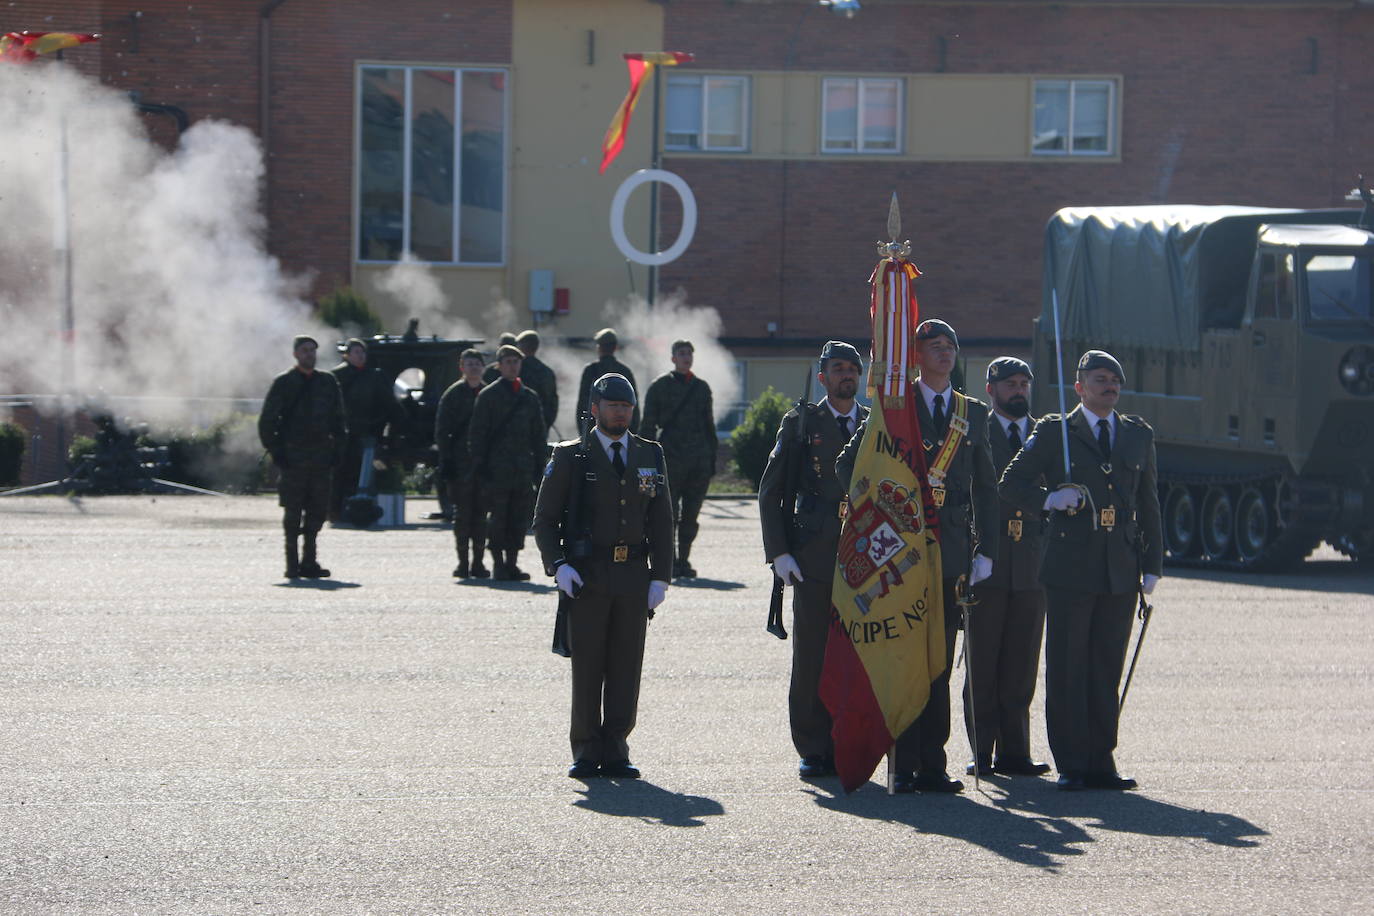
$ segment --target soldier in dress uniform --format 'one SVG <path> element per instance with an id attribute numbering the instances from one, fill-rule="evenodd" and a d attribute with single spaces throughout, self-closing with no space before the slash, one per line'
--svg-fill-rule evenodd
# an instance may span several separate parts
<path id="1" fill-rule="evenodd" d="M 698 575 L 689 562 L 690 550 L 699 530 L 698 516 L 714 473 L 718 445 L 710 386 L 692 373 L 694 346 L 690 340 L 676 340 L 670 348 L 673 370 L 660 376 L 651 383 L 645 397 L 643 417 L 639 432 L 643 437 L 659 441 L 665 453 L 678 540 L 673 576 L 690 578 Z"/>
<path id="2" fill-rule="evenodd" d="M 534 492 L 546 452 L 545 428 L 540 400 L 534 392 L 523 386 L 519 377 L 523 355 L 515 345 L 504 345 L 496 352 L 501 378 L 484 387 L 476 398 L 467 436 L 468 454 L 490 513 L 488 535 L 493 561 L 492 578 L 498 580 L 529 580 L 529 575 L 517 566 L 517 555 L 523 547 L 533 510 Z"/>
<path id="3" fill-rule="evenodd" d="M 1112 755 L 1117 743 L 1118 693 L 1138 592 L 1151 593 L 1162 571 L 1162 546 L 1153 431 L 1143 419 L 1115 411 L 1125 374 L 1117 360 L 1105 351 L 1089 350 L 1078 360 L 1075 387 L 1081 402 L 1067 417 L 1069 480 L 1065 466 L 1063 421 L 1058 414 L 1042 417 L 1020 452 L 1004 470 L 1000 486 L 1004 499 L 1026 512 L 1051 511 L 1040 577 L 1047 594 L 1045 722 L 1061 790 L 1136 788 L 1136 780 L 1119 775 Z"/>
<path id="4" fill-rule="evenodd" d="M 992 574 L 973 589 L 977 602 L 970 615 L 969 672 L 964 691 L 965 722 L 975 759 L 966 768 L 966 773 L 1017 775 L 1041 775 L 1049 771 L 1048 763 L 1034 761 L 1030 754 L 1029 711 L 1036 687 L 1045 614 L 1045 595 L 1038 578 L 1043 546 L 1042 513 L 1022 510 L 1003 500 L 998 527 L 999 546 Z M 1027 439 L 1036 419 L 1029 416 L 1029 398 L 1033 376 L 1029 365 L 1018 358 L 1007 356 L 993 360 L 988 366 L 986 388 L 996 422 L 989 423 L 990 448 L 996 472 L 1000 474 Z"/>
<path id="5" fill-rule="evenodd" d="M 943 673 L 931 684 L 929 700 L 922 714 L 897 740 L 897 773 L 893 782 L 895 792 L 960 792 L 964 783 L 947 775 L 946 745 L 950 732 L 949 684 L 957 632 L 963 616 L 957 602 L 956 581 L 963 575 L 974 585 L 990 575 L 998 550 L 997 528 L 998 512 L 997 480 L 989 448 L 987 405 L 954 390 L 950 380 L 957 359 L 958 339 L 953 327 L 938 319 L 927 319 L 916 330 L 920 376 L 913 387 L 929 477 L 938 510 L 944 601 L 946 662 Z M 847 492 L 861 438 L 855 437 L 837 461 L 837 474 Z"/>
<path id="6" fill-rule="evenodd" d="M 405 415 L 394 394 L 392 381 L 375 368 L 368 368 L 368 346 L 361 338 L 350 338 L 346 343 L 343 361 L 330 370 L 338 382 L 344 399 L 348 429 L 348 437 L 343 459 L 335 470 L 330 517 L 337 521 L 346 498 L 355 492 L 359 479 L 363 454 L 368 438 L 378 445 L 389 423 L 394 437 L 405 422 Z"/>
<path id="7" fill-rule="evenodd" d="M 759 506 L 765 557 L 780 580 L 792 586 L 793 625 L 791 678 L 788 702 L 792 741 L 800 758 L 798 772 L 804 780 L 835 774 L 831 718 L 818 693 L 831 615 L 831 596 L 841 524 L 847 507 L 847 492 L 835 475 L 835 459 L 870 412 L 855 400 L 864 366 L 858 350 L 848 343 L 831 340 L 821 350 L 817 378 L 827 396 L 807 406 L 804 417 L 795 407 L 784 416 L 759 486 Z M 798 476 L 789 482 L 789 469 Z"/>
<path id="8" fill-rule="evenodd" d="M 283 508 L 287 578 L 327 578 L 331 573 L 317 562 L 317 536 L 329 509 L 332 476 L 345 444 L 347 433 L 344 402 L 337 380 L 331 373 L 316 371 L 318 343 L 310 336 L 300 335 L 292 340 L 296 366 L 275 377 L 265 398 L 258 425 L 260 440 L 280 471 L 279 503 Z M 303 535 L 303 555 L 297 540 Z"/>
<path id="9" fill-rule="evenodd" d="M 555 424 L 559 403 L 556 376 L 552 368 L 536 356 L 542 341 L 537 331 L 530 329 L 521 332 L 515 339 L 515 344 L 524 354 L 520 376 L 523 384 L 532 389 L 539 395 L 543 409 L 546 432 Z"/>
<path id="10" fill-rule="evenodd" d="M 666 595 L 672 560 L 672 511 L 663 453 L 658 444 L 627 432 L 637 397 L 626 377 L 608 373 L 591 385 L 590 410 L 597 425 L 582 439 L 558 443 L 546 467 L 536 506 L 535 536 L 546 570 L 573 601 L 567 615 L 572 669 L 571 746 L 574 761 L 567 775 L 580 780 L 596 776 L 638 778 L 639 770 L 630 762 L 627 739 L 635 723 L 648 616 Z M 563 532 L 572 492 L 579 492 L 584 510 L 577 513 L 582 532 Z M 580 556 L 570 556 L 564 545 L 573 541 L 586 544 Z M 573 479 L 580 469 L 584 476 L 578 488 Z"/>
<path id="11" fill-rule="evenodd" d="M 576 409 L 580 412 L 588 409 L 591 385 L 604 374 L 618 374 L 624 376 L 638 392 L 638 388 L 632 371 L 614 356 L 618 347 L 618 336 L 613 328 L 603 328 L 596 333 L 593 338 L 597 345 L 598 359 L 585 365 L 580 380 Z M 630 425 L 630 432 L 638 432 L 640 419 L 640 410 L 637 403 L 634 409 Z"/>
<path id="12" fill-rule="evenodd" d="M 483 358 L 480 350 L 469 348 L 460 354 L 461 378 L 444 391 L 436 411 L 435 443 L 440 455 L 441 479 L 447 488 L 453 511 L 453 522 L 458 564 L 452 574 L 458 578 L 486 578 L 491 574 L 483 563 L 487 529 L 486 504 L 468 449 L 468 433 L 478 394 L 482 389 Z"/>

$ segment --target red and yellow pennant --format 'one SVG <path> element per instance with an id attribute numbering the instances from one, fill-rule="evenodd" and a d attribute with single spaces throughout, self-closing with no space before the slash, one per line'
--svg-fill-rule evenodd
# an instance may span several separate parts
<path id="1" fill-rule="evenodd" d="M 856 458 L 849 494 L 850 508 L 841 533 L 832 598 L 832 619 L 823 666 L 820 695 L 832 717 L 836 768 L 845 792 L 852 792 L 867 781 L 899 735 L 919 716 L 929 698 L 931 682 L 945 670 L 944 618 L 938 516 L 928 479 L 914 392 L 915 366 L 914 332 L 920 316 L 912 282 L 921 273 L 902 257 L 886 257 L 878 265 L 871 278 L 874 351 L 868 389 L 874 402 Z"/>
<path id="2" fill-rule="evenodd" d="M 655 66 L 674 66 L 694 60 L 694 56 L 687 52 L 629 52 L 623 54 L 630 76 L 630 89 L 615 113 L 603 139 L 600 173 L 604 173 L 623 147 L 642 84 L 646 78 L 652 75 Z"/>
<path id="3" fill-rule="evenodd" d="M 48 54 L 100 40 L 100 35 L 95 33 L 43 32 L 22 31 L 6 33 L 0 36 L 0 60 L 16 63 L 27 63 L 41 55 Z"/>

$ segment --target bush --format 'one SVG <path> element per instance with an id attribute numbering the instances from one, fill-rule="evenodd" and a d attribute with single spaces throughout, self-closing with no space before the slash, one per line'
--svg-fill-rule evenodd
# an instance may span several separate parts
<path id="1" fill-rule="evenodd" d="M 257 439 L 255 416 L 237 415 L 205 429 L 171 433 L 140 439 L 139 445 L 163 445 L 167 447 L 170 466 L 158 474 L 171 481 L 224 492 L 252 492 L 268 487 L 266 475 L 270 462 L 262 460 L 263 451 Z"/>
<path id="2" fill-rule="evenodd" d="M 381 320 L 363 297 L 350 287 L 344 286 L 332 293 L 321 298 L 317 302 L 320 320 L 332 327 L 338 328 L 350 334 L 365 338 L 379 333 L 381 329 Z"/>
<path id="3" fill-rule="evenodd" d="M 730 439 L 736 472 L 751 483 L 753 489 L 757 490 L 769 456 L 776 441 L 777 431 L 783 417 L 793 404 L 770 385 L 748 409 L 741 424 L 732 432 Z"/>
<path id="4" fill-rule="evenodd" d="M 26 432 L 19 426 L 9 423 L 0 423 L 0 486 L 16 486 L 19 482 L 26 442 Z"/>

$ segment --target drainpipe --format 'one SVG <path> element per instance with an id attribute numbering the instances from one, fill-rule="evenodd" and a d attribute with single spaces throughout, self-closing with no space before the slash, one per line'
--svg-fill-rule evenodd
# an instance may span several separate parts
<path id="1" fill-rule="evenodd" d="M 287 0 L 265 0 L 259 10 L 259 131 L 263 154 L 264 178 L 263 195 L 264 211 L 267 216 L 270 236 L 271 194 L 271 151 L 270 104 L 271 76 L 270 72 L 271 56 L 270 39 L 271 35 L 270 16 Z"/>

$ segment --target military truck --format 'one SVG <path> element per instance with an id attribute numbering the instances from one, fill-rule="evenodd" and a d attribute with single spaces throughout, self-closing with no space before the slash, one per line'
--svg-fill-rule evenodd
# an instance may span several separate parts
<path id="1" fill-rule="evenodd" d="M 1053 215 L 1046 230 L 1041 314 L 1035 323 L 1033 355 L 1038 372 L 1032 408 L 1037 415 L 1058 410 L 1052 291 L 1058 291 L 1068 406 L 1075 404 L 1073 362 L 1084 349 L 1105 348 L 1120 359 L 1126 376 L 1119 409 L 1144 417 L 1155 429 L 1166 560 L 1171 564 L 1270 571 L 1304 559 L 1323 539 L 1361 563 L 1374 563 L 1374 305 L 1370 302 L 1374 246 L 1367 190 L 1365 210 L 1292 210 L 1226 206 L 1158 206 L 1063 209 Z"/>

